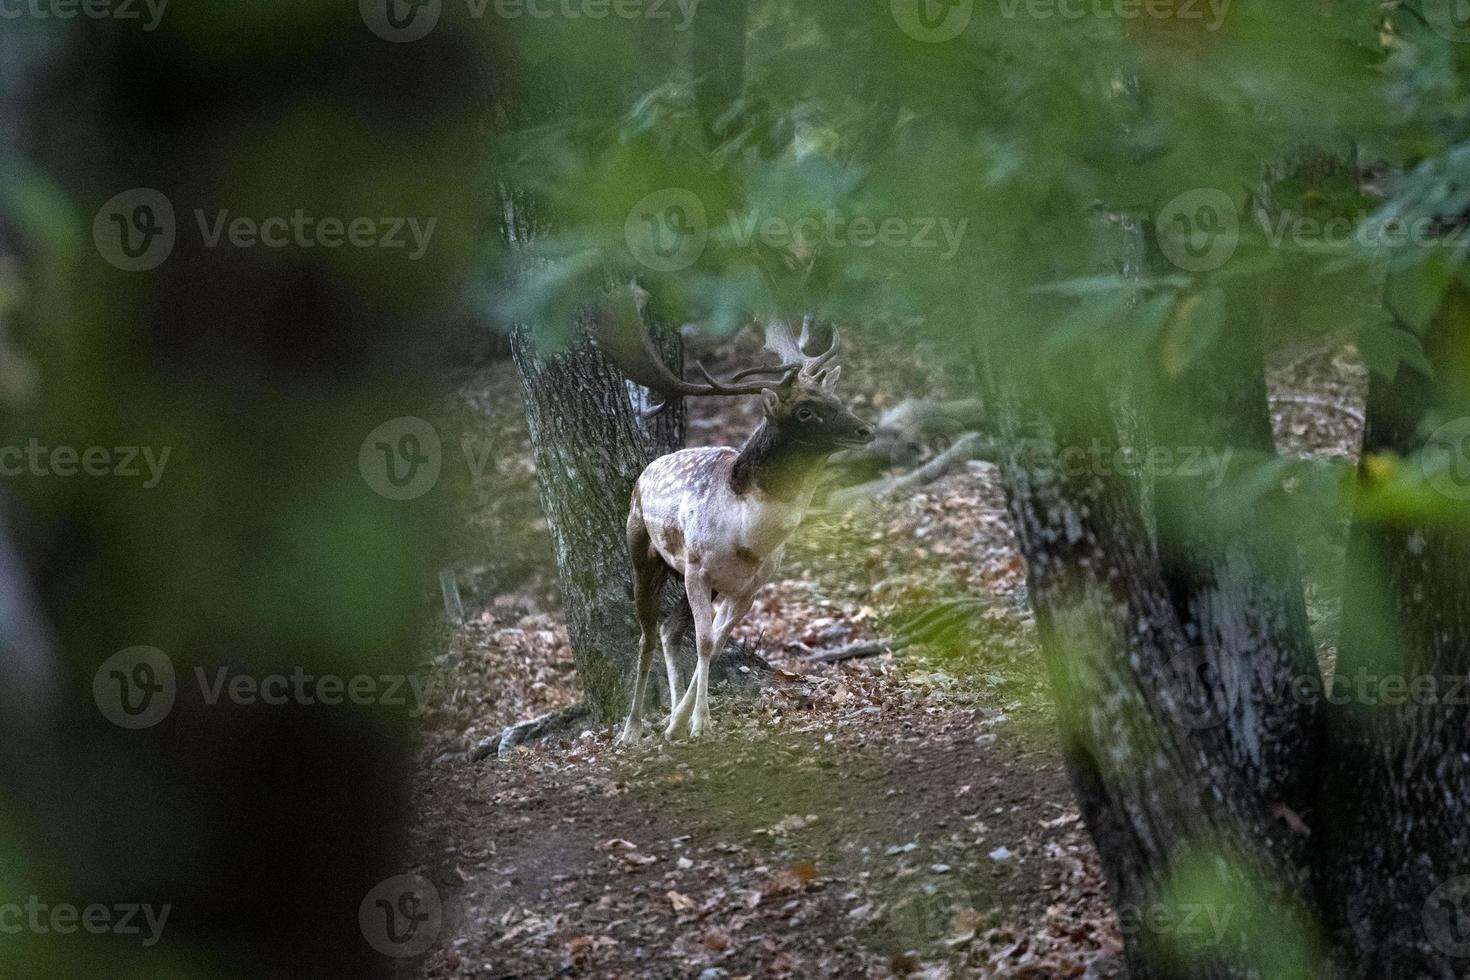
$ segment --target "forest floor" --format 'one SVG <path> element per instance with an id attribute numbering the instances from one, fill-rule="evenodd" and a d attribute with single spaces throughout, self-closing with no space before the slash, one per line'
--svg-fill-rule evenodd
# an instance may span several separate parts
<path id="1" fill-rule="evenodd" d="M 465 521 L 483 535 L 480 557 L 467 548 L 461 577 L 472 595 L 467 623 L 442 629 L 428 656 L 442 695 L 425 716 L 411 840 L 414 859 L 444 897 L 444 920 L 436 945 L 403 975 L 427 978 L 607 978 L 1118 977 L 1120 943 L 1097 858 L 1075 806 L 1059 752 L 1024 581 L 995 468 L 978 461 L 914 494 L 849 513 L 815 515 L 792 542 L 781 580 L 764 589 L 739 634 L 778 669 L 758 699 L 713 698 L 713 738 L 615 748 L 610 725 L 472 763 L 472 749 L 503 726 L 576 702 L 578 694 L 537 505 L 529 447 L 509 365 L 497 363 L 463 384 L 451 410 L 466 432 L 491 433 L 496 471 L 464 487 Z M 1306 456 L 1352 458 L 1365 377 L 1350 352 L 1318 350 L 1281 362 L 1271 374 L 1277 442 Z M 738 442 L 754 421 L 748 406 L 723 403 L 690 420 L 690 445 Z M 901 634 L 915 640 L 896 653 L 832 664 L 814 662 L 813 653 Z M 874 415 L 893 400 L 874 390 L 861 357 L 847 375 L 862 410 Z"/>

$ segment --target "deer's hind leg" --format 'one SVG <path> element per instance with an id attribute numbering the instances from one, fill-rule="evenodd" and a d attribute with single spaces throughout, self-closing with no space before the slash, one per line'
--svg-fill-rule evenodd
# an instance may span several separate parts
<path id="1" fill-rule="evenodd" d="M 693 616 L 687 599 L 681 596 L 673 612 L 665 618 L 660 628 L 660 638 L 665 660 L 668 690 L 668 707 L 672 712 L 681 695 L 682 687 L 678 662 L 679 645 L 684 635 L 693 623 Z"/>
<path id="2" fill-rule="evenodd" d="M 636 612 L 640 630 L 637 672 L 631 696 L 629 714 L 618 740 L 618 745 L 635 741 L 642 735 L 643 721 L 642 711 L 653 663 L 654 645 L 659 634 L 658 619 L 658 596 L 668 574 L 668 568 L 654 549 L 635 498 L 635 504 L 629 515 L 627 533 L 629 551 L 633 572 L 633 588 Z"/>

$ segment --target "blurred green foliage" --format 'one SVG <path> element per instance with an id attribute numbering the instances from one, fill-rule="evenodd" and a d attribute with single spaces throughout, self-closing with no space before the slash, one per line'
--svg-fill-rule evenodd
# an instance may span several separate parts
<path id="1" fill-rule="evenodd" d="M 7 474 L 0 501 L 52 633 L 56 688 L 35 731 L 1 715 L 0 903 L 151 903 L 173 907 L 163 942 L 145 948 L 133 937 L 35 930 L 6 938 L 0 974 L 22 976 L 377 975 L 387 962 L 364 941 L 356 908 L 376 882 L 399 871 L 412 719 L 408 699 L 214 698 L 203 693 L 196 677 L 409 676 L 417 670 L 443 534 L 444 490 L 407 505 L 376 492 L 359 465 L 365 437 L 392 418 L 431 415 L 442 335 L 479 253 L 478 143 L 486 44 L 451 18 L 415 49 L 372 34 L 357 4 L 274 2 L 213 8 L 170 4 L 153 30 L 123 18 L 45 16 L 56 4 L 10 8 L 0 32 L 0 67 L 24 66 L 0 102 L 0 250 L 10 254 L 23 295 L 0 303 L 5 337 L 35 370 L 32 391 L 0 408 L 0 446 L 143 447 L 169 456 L 161 481 Z M 399 249 L 294 241 L 290 247 L 231 247 L 200 232 L 222 212 L 260 222 L 279 216 L 434 220 L 431 248 L 416 262 Z M 135 731 L 110 724 L 92 681 L 109 656 L 140 644 L 164 650 L 177 671 L 177 696 L 158 724 Z M 146 187 L 171 201 L 177 240 L 156 269 L 120 269 L 92 233 L 104 201 Z"/>
<path id="2" fill-rule="evenodd" d="M 1001 351 L 1008 370 L 1046 372 L 1059 354 L 1085 352 L 1104 377 L 1175 376 L 1191 367 L 1242 314 L 1262 317 L 1271 349 L 1319 336 L 1354 342 L 1373 371 L 1426 363 L 1412 334 L 1393 329 L 1394 316 L 1419 326 L 1462 269 L 1466 246 L 1435 222 L 1470 205 L 1470 154 L 1462 143 L 1466 52 L 1438 11 L 1366 1 L 1303 5 L 1248 3 L 1077 4 L 865 2 L 752 2 L 748 21 L 693 16 L 507 21 L 510 64 L 569 66 L 555 102 L 529 125 L 504 129 L 495 150 L 505 181 L 537 199 L 541 233 L 519 253 L 518 284 L 501 309 L 507 318 L 535 323 L 555 341 L 570 311 L 607 284 L 637 276 L 671 312 L 724 333 L 756 318 L 807 311 L 893 335 L 920 329 L 963 349 Z M 698 96 L 722 66 L 696 53 L 744 50 L 744 86 L 712 119 Z M 686 247 L 671 270 L 644 261 L 652 235 Z M 956 37 L 923 27 L 940 17 L 969 17 Z M 640 203 L 671 191 L 688 192 L 699 207 Z M 1395 488 L 1392 500 L 1416 500 L 1410 488 Z M 1321 513 L 1315 495 L 1303 513 Z"/>

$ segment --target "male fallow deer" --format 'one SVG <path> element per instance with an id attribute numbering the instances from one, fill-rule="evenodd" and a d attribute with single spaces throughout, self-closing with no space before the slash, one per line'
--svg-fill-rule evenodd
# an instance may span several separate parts
<path id="1" fill-rule="evenodd" d="M 644 469 L 632 493 L 626 534 L 634 575 L 634 598 L 641 631 L 638 667 L 630 711 L 618 741 L 626 744 L 642 736 L 642 709 L 652 667 L 655 635 L 663 647 L 671 701 L 680 687 L 675 648 L 691 617 L 695 628 L 697 663 L 695 675 L 672 711 L 664 736 L 674 739 L 687 724 L 691 738 L 709 732 L 708 688 L 710 663 L 749 608 L 757 591 L 775 576 L 787 540 L 805 516 L 827 457 L 839 449 L 864 445 L 873 438 L 874 426 L 851 413 L 834 394 L 841 367 L 826 367 L 839 350 L 835 329 L 829 350 L 813 357 L 804 352 L 811 324 L 808 319 L 799 341 L 785 322 L 773 322 L 766 328 L 766 348 L 782 360 L 780 366 L 747 369 L 723 384 L 697 363 L 705 383 L 689 382 L 664 366 L 641 327 L 634 337 L 612 338 L 604 327 L 597 335 L 612 359 L 633 380 L 666 398 L 681 395 L 730 396 L 760 394 L 764 419 L 740 449 L 728 447 L 686 449 L 660 457 Z M 658 596 L 670 572 L 682 578 L 689 604 L 658 626 Z M 741 380 L 763 375 L 767 380 L 740 384 Z"/>

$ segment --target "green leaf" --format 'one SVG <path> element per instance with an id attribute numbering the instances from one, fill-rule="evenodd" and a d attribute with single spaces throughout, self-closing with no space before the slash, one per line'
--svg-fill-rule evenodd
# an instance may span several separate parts
<path id="1" fill-rule="evenodd" d="M 1422 333 L 1441 304 L 1446 291 L 1456 276 L 1447 249 L 1423 249 L 1416 253 L 1418 260 L 1397 270 L 1389 277 L 1385 287 L 1385 299 L 1392 312 L 1418 333 Z"/>
<path id="2" fill-rule="evenodd" d="M 1107 329 L 1115 327 L 1123 318 L 1132 299 L 1130 292 L 1116 290 L 1086 294 L 1076 307 L 1045 334 L 1042 347 L 1046 354 L 1059 354 L 1085 343 Z"/>
<path id="3" fill-rule="evenodd" d="M 1401 365 L 1406 365 L 1431 378 L 1433 371 L 1418 336 L 1393 325 L 1380 322 L 1364 326 L 1358 333 L 1357 344 L 1365 364 L 1371 372 L 1390 379 L 1396 375 Z"/>
<path id="4" fill-rule="evenodd" d="M 1184 298 L 1177 306 L 1175 316 L 1170 320 L 1164 337 L 1163 354 L 1165 370 L 1175 377 L 1190 367 L 1208 351 L 1218 338 L 1225 320 L 1226 300 L 1224 291 L 1218 287 L 1210 287 L 1202 293 Z"/>

